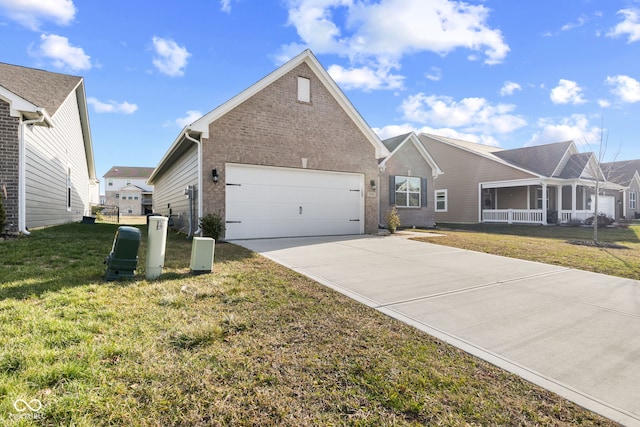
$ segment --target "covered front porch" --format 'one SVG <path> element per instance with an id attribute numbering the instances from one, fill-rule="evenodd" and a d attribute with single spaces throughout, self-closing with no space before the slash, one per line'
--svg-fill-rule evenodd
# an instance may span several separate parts
<path id="1" fill-rule="evenodd" d="M 593 197 L 596 185 L 595 181 L 578 180 L 567 182 L 567 180 L 525 180 L 527 181 L 489 182 L 479 184 L 479 222 L 490 223 L 529 224 L 552 224 L 581 222 L 593 216 Z"/>

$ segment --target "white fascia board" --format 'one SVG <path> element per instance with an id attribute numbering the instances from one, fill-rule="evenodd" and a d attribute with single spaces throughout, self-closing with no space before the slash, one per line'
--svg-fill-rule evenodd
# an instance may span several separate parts
<path id="1" fill-rule="evenodd" d="M 516 170 L 535 176 L 541 179 L 543 178 L 543 176 L 531 171 L 514 165 L 496 156 L 492 155 L 487 155 L 483 153 L 469 149 L 468 148 L 439 138 L 435 135 L 420 133 L 427 138 L 431 139 L 438 142 L 467 152 L 509 167 Z"/>
<path id="2" fill-rule="evenodd" d="M 506 180 L 502 181 L 481 182 L 480 185 L 484 188 L 498 188 L 513 187 L 522 186 L 537 185 L 541 185 L 542 180 L 538 178 L 534 178 L 532 179 Z"/>
<path id="3" fill-rule="evenodd" d="M 567 162 L 569 157 L 574 154 L 578 154 L 579 152 L 573 140 L 570 140 L 571 144 L 568 146 L 563 156 L 556 166 L 556 167 L 552 173 L 551 176 L 555 176 L 560 174 L 561 172 L 561 166 L 563 169 Z"/>
<path id="4" fill-rule="evenodd" d="M 435 161 L 428 152 L 415 133 L 411 132 L 380 164 L 379 166 L 383 171 L 389 159 L 402 149 L 403 146 L 410 141 L 415 147 L 421 155 L 427 164 L 431 167 L 432 171 L 432 175 L 434 178 L 444 173 L 439 167 Z"/>
<path id="5" fill-rule="evenodd" d="M 22 112 L 30 112 L 35 113 L 39 111 L 39 107 L 20 97 L 12 92 L 1 86 L 0 87 L 0 99 L 2 99 L 9 103 L 10 109 L 10 116 L 15 117 L 21 117 Z"/>
<path id="6" fill-rule="evenodd" d="M 156 179 L 160 172 L 164 167 L 169 159 L 173 156 L 180 146 L 187 141 L 185 137 L 185 132 L 188 132 L 190 128 L 186 125 L 181 131 L 170 147 L 160 161 L 152 173 L 149 177 L 146 182 L 147 184 L 152 185 L 154 180 Z"/>
<path id="7" fill-rule="evenodd" d="M 259 81 L 191 124 L 190 128 L 201 133 L 203 138 L 209 138 L 209 124 L 235 108 L 289 72 L 302 63 L 306 63 L 316 75 L 339 104 L 374 147 L 376 159 L 384 158 L 390 154 L 379 138 L 354 107 L 330 76 L 311 51 L 307 49 Z"/>

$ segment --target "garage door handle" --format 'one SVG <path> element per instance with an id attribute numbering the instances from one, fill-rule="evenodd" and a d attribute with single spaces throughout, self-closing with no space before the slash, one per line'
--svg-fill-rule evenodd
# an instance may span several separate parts
<path id="1" fill-rule="evenodd" d="M 302 215 L 302 214 L 303 209 L 301 205 L 299 208 L 299 214 Z"/>
<path id="2" fill-rule="evenodd" d="M 237 224 L 242 223 L 242 221 L 224 221 L 228 224 Z"/>
<path id="3" fill-rule="evenodd" d="M 351 219 L 348 221 L 353 222 L 358 222 L 361 220 L 359 219 Z"/>

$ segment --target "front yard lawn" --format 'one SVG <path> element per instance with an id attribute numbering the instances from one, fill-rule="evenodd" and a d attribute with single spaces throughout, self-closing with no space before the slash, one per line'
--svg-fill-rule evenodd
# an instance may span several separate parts
<path id="1" fill-rule="evenodd" d="M 117 226 L 71 224 L 32 232 L 31 237 L 0 242 L 0 426 L 250 426 L 357 425 L 362 426 L 413 425 L 609 425 L 615 424 L 536 386 L 349 299 L 268 260 L 232 244 L 217 244 L 214 274 L 191 276 L 188 271 L 191 243 L 184 235 L 169 233 L 164 274 L 156 281 L 144 281 L 146 232 L 143 236 L 137 280 L 104 283 L 103 258 L 108 254 Z"/>
<path id="2" fill-rule="evenodd" d="M 426 242 L 521 259 L 530 260 L 616 276 L 640 280 L 640 223 L 624 228 L 599 228 L 598 239 L 603 245 L 599 247 L 580 244 L 592 241 L 593 229 L 584 227 L 540 226 L 525 226 L 498 224 L 478 224 L 470 225 L 448 224 L 439 224 L 435 232 L 444 236 L 422 237 L 416 239 Z M 624 248 L 612 248 L 606 246 L 620 246 Z"/>

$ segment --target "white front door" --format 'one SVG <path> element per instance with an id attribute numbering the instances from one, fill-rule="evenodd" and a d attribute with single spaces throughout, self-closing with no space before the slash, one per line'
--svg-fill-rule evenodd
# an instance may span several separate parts
<path id="1" fill-rule="evenodd" d="M 225 173 L 226 189 L 226 231 L 225 236 L 227 240 L 240 239 L 280 237 L 359 234 L 364 233 L 364 176 L 359 174 L 234 164 L 227 164 Z"/>

